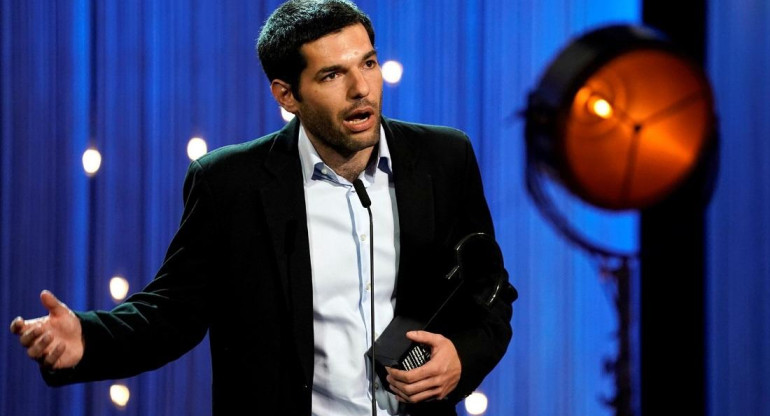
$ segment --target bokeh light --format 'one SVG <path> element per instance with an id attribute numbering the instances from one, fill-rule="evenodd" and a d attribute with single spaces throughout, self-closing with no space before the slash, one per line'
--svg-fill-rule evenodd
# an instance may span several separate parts
<path id="1" fill-rule="evenodd" d="M 602 98 L 598 97 L 593 97 L 588 101 L 589 105 L 589 108 L 593 113 L 602 118 L 607 119 L 612 116 L 613 112 L 613 108 L 608 101 Z"/>
<path id="2" fill-rule="evenodd" d="M 390 84 L 397 84 L 401 80 L 403 73 L 403 68 L 402 64 L 394 60 L 390 60 L 385 62 L 382 66 L 382 75 L 384 81 Z"/>
<path id="3" fill-rule="evenodd" d="M 291 121 L 295 116 L 294 114 L 288 111 L 282 107 L 280 107 L 280 111 L 282 119 L 287 123 Z"/>
<path id="4" fill-rule="evenodd" d="M 485 413 L 487 409 L 488 404 L 488 400 L 486 396 L 482 393 L 477 391 L 473 393 L 464 400 L 466 410 L 469 414 L 474 415 L 481 415 Z"/>
<path id="5" fill-rule="evenodd" d="M 110 386 L 109 394 L 112 401 L 117 407 L 121 408 L 125 408 L 130 398 L 130 392 L 127 386 L 117 383 Z"/>
<path id="6" fill-rule="evenodd" d="M 207 143 L 202 138 L 194 137 L 189 140 L 187 147 L 187 154 L 190 160 L 196 160 L 207 153 L 208 151 Z"/>
<path id="7" fill-rule="evenodd" d="M 97 173 L 100 168 L 102 160 L 102 157 L 99 151 L 93 148 L 88 148 L 83 154 L 82 159 L 83 167 L 86 173 L 91 176 Z"/>
<path id="8" fill-rule="evenodd" d="M 124 278 L 120 276 L 115 276 L 110 279 L 109 285 L 110 293 L 113 299 L 117 302 L 122 301 L 127 296 L 129 289 L 129 285 L 128 281 Z"/>

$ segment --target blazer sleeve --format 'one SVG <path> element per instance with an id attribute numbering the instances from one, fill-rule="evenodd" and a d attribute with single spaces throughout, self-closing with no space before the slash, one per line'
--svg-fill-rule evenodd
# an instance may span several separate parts
<path id="1" fill-rule="evenodd" d="M 179 357 L 199 343 L 208 331 L 210 313 L 206 295 L 211 291 L 211 278 L 216 275 L 220 230 L 216 223 L 215 199 L 204 176 L 204 170 L 198 162 L 193 162 L 187 172 L 184 188 L 185 205 L 181 224 L 170 245 L 162 265 L 156 276 L 142 291 L 132 295 L 127 300 L 110 311 L 76 312 L 82 326 L 85 349 L 81 362 L 71 369 L 42 372 L 47 384 L 54 386 L 79 382 L 129 377 L 157 368 Z"/>
<path id="2" fill-rule="evenodd" d="M 458 353 L 462 367 L 461 378 L 458 385 L 448 398 L 453 401 L 458 401 L 472 393 L 499 362 L 505 353 L 512 336 L 510 321 L 512 316 L 512 303 L 517 297 L 516 290 L 507 282 L 502 292 L 488 308 L 480 307 L 467 297 L 455 303 L 455 314 L 458 327 L 449 330 L 447 336 L 453 343 Z M 494 237 L 494 228 L 484 193 L 479 168 L 470 141 L 465 137 L 464 185 L 461 197 L 462 205 L 455 234 L 456 242 L 471 232 L 485 232 Z M 508 272 L 503 271 L 506 277 Z"/>

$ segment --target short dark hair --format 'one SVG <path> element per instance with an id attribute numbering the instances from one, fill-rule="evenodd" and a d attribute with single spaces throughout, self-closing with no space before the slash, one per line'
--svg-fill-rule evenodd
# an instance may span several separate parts
<path id="1" fill-rule="evenodd" d="M 257 51 L 264 71 L 269 81 L 280 79 L 290 84 L 293 94 L 299 99 L 298 87 L 300 74 L 308 64 L 300 52 L 302 45 L 349 26 L 361 23 L 364 27 L 373 46 L 375 37 L 370 18 L 348 0 L 289 0 L 277 8 L 270 16 L 262 27 L 257 43 Z"/>

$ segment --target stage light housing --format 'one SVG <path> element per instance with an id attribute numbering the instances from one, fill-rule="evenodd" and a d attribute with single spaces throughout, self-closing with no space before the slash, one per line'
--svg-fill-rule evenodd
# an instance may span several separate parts
<path id="1" fill-rule="evenodd" d="M 618 415 L 632 415 L 631 316 L 632 263 L 637 254 L 619 252 L 591 241 L 576 230 L 565 215 L 558 210 L 545 186 L 545 178 L 550 178 L 592 206 L 607 210 L 643 210 L 671 197 L 679 189 L 703 188 L 704 196 L 709 187 L 707 183 L 701 184 L 701 174 L 711 174 L 716 170 L 717 132 L 712 91 L 702 68 L 661 34 L 649 28 L 638 26 L 617 25 L 600 28 L 579 37 L 562 50 L 546 70 L 538 85 L 530 94 L 526 111 L 526 187 L 536 206 L 546 219 L 567 240 L 600 261 L 601 272 L 605 280 L 615 283 L 615 305 L 618 318 L 618 354 L 608 365 L 615 378 L 615 397 L 606 401 Z M 692 198 L 687 191 L 679 194 Z"/>
<path id="2" fill-rule="evenodd" d="M 589 32 L 571 43 L 553 61 L 530 96 L 526 116 L 527 174 L 546 173 L 589 204 L 611 210 L 638 209 L 652 205 L 670 194 L 687 177 L 715 137 L 715 120 L 711 88 L 703 70 L 661 34 L 649 28 L 637 26 L 609 26 Z"/>

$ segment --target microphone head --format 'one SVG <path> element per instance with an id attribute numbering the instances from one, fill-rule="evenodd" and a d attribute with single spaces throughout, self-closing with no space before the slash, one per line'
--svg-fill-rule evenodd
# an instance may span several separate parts
<path id="1" fill-rule="evenodd" d="M 369 208 L 371 204 L 371 201 L 366 190 L 364 185 L 361 180 L 357 178 L 353 181 L 353 185 L 360 200 L 363 207 L 365 208 Z"/>

